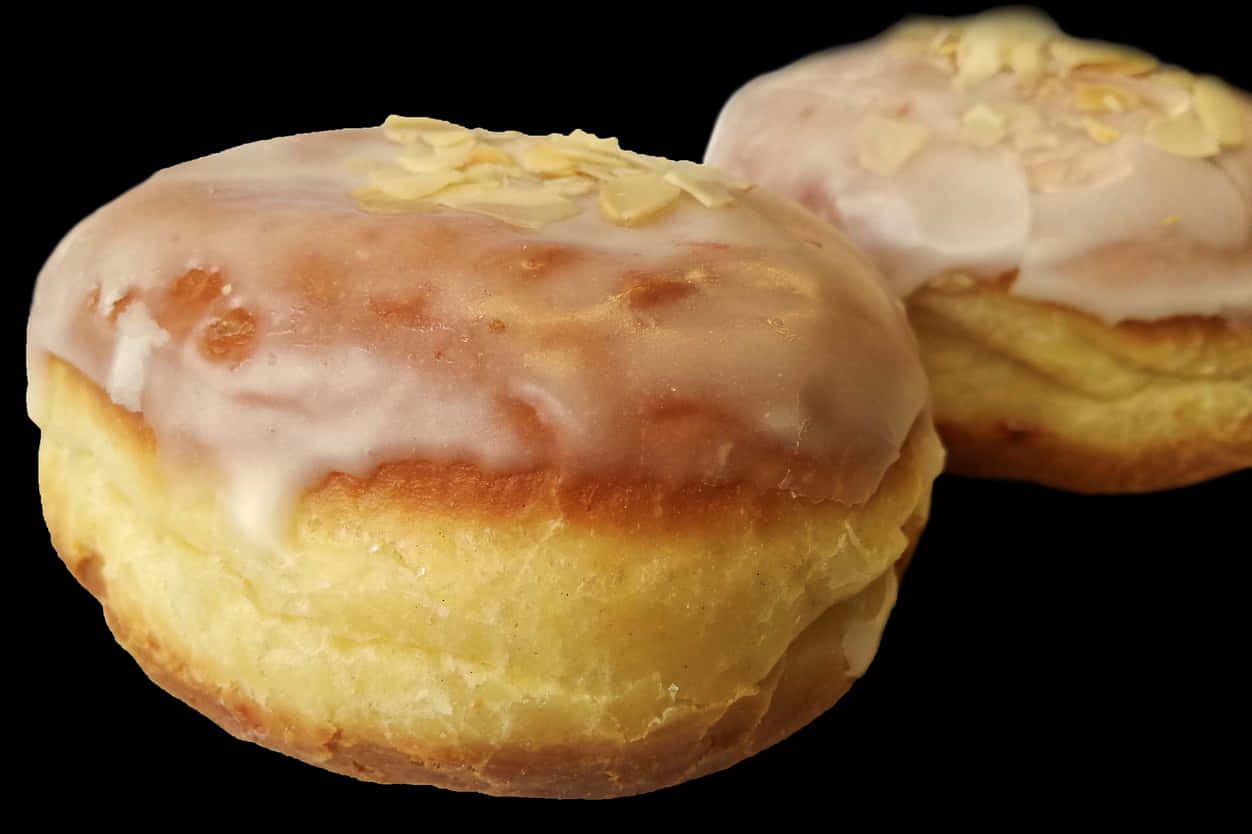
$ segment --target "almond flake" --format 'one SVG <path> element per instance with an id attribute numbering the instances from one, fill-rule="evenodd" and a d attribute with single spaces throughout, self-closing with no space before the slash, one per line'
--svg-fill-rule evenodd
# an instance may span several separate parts
<path id="1" fill-rule="evenodd" d="M 1204 76 L 1196 80 L 1193 92 L 1193 104 L 1196 114 L 1206 130 L 1216 138 L 1220 146 L 1229 148 L 1241 146 L 1245 138 L 1239 104 L 1228 87 L 1222 80 L 1211 76 Z"/>
<path id="2" fill-rule="evenodd" d="M 862 120 L 858 127 L 858 162 L 865 169 L 883 175 L 891 174 L 901 169 L 930 139 L 931 131 L 924 126 L 907 120 L 871 115 Z"/>
<path id="3" fill-rule="evenodd" d="M 1120 136 L 1120 132 L 1116 129 L 1106 124 L 1089 117 L 1082 119 L 1082 125 L 1090 138 L 1094 141 L 1100 144 L 1109 144 L 1115 141 Z"/>
<path id="4" fill-rule="evenodd" d="M 664 180 L 680 188 L 693 197 L 706 207 L 713 208 L 721 207 L 733 203 L 733 196 L 715 172 L 690 162 L 678 164 L 664 175 Z"/>
<path id="5" fill-rule="evenodd" d="M 499 148 L 484 144 L 477 144 L 472 149 L 466 161 L 466 165 L 491 164 L 513 166 L 517 164 L 511 155 Z"/>
<path id="6" fill-rule="evenodd" d="M 425 130 L 420 133 L 421 138 L 430 144 L 440 148 L 450 148 L 468 142 L 473 142 L 475 138 L 472 131 L 462 127 L 453 125 L 453 129 Z"/>
<path id="7" fill-rule="evenodd" d="M 1149 78 L 1163 83 L 1189 91 L 1193 89 L 1196 80 L 1194 75 L 1184 70 L 1178 69 L 1166 69 L 1151 74 Z"/>
<path id="8" fill-rule="evenodd" d="M 424 136 L 407 144 L 398 156 L 397 163 L 407 171 L 414 173 L 423 173 L 448 170 L 460 167 L 467 163 L 475 148 L 475 143 L 471 142 L 442 147 L 430 145 Z"/>
<path id="9" fill-rule="evenodd" d="M 468 132 L 466 129 L 452 123 L 436 119 L 424 117 L 407 117 L 395 115 L 389 115 L 383 123 L 383 133 L 389 139 L 396 142 L 406 143 L 420 137 L 423 131 L 457 129 Z"/>
<path id="10" fill-rule="evenodd" d="M 1159 63 L 1154 57 L 1129 47 L 1096 41 L 1084 41 L 1067 38 L 1058 38 L 1049 44 L 1051 55 L 1057 62 L 1063 75 L 1077 68 L 1084 68 L 1096 71 L 1132 75 L 1144 74 L 1156 68 Z"/>
<path id="11" fill-rule="evenodd" d="M 415 200 L 426 196 L 455 183 L 465 181 L 464 173 L 453 171 L 437 171 L 422 173 L 411 173 L 394 169 L 381 169 L 370 173 L 367 179 L 370 185 L 382 191 L 392 198 L 403 200 Z"/>
<path id="12" fill-rule="evenodd" d="M 1043 41 L 1023 41 L 1013 46 L 1009 52 L 1008 65 L 1018 77 L 1027 82 L 1032 81 L 1040 76 L 1043 70 L 1042 53 Z"/>
<path id="13" fill-rule="evenodd" d="M 603 215 L 612 222 L 621 225 L 635 225 L 657 215 L 674 203 L 682 192 L 680 188 L 649 172 L 630 172 L 601 185 L 598 203 Z"/>
<path id="14" fill-rule="evenodd" d="M 1198 116 L 1191 111 L 1174 117 L 1157 119 L 1148 124 L 1146 135 L 1149 142 L 1159 148 L 1177 156 L 1189 158 L 1204 158 L 1218 155 L 1221 148 L 1216 137 L 1206 129 Z"/>
<path id="15" fill-rule="evenodd" d="M 956 55 L 957 73 L 953 83 L 959 89 L 969 89 L 995 76 L 1001 68 L 1001 52 L 999 39 L 984 29 L 973 28 L 962 35 Z"/>
<path id="16" fill-rule="evenodd" d="M 506 186 L 483 193 L 438 195 L 438 202 L 442 205 L 460 210 L 481 214 L 527 229 L 538 229 L 548 224 L 577 215 L 579 211 L 577 204 L 559 195 L 545 189 L 534 189 Z"/>
<path id="17" fill-rule="evenodd" d="M 524 169 L 535 173 L 565 176 L 575 174 L 574 162 L 558 147 L 552 143 L 541 141 L 528 146 L 521 154 L 519 162 Z"/>
<path id="18" fill-rule="evenodd" d="M 1079 110 L 1093 112 L 1114 112 L 1119 113 L 1134 109 L 1140 105 L 1140 99 L 1133 91 L 1116 86 L 1095 84 L 1078 84 L 1074 96 L 1074 104 Z"/>
<path id="19" fill-rule="evenodd" d="M 1006 134 L 1006 118 L 986 105 L 981 103 L 973 106 L 962 116 L 962 138 L 974 146 L 985 149 L 993 147 L 1002 141 Z"/>
<path id="20" fill-rule="evenodd" d="M 398 199 L 377 188 L 371 187 L 363 187 L 350 192 L 359 209 L 372 214 L 403 214 L 417 211 L 427 204 L 420 200 L 406 200 Z"/>
<path id="21" fill-rule="evenodd" d="M 550 189 L 556 193 L 566 197 L 582 196 L 590 193 L 596 186 L 595 180 L 582 176 L 570 176 L 548 179 L 543 182 L 544 187 Z"/>

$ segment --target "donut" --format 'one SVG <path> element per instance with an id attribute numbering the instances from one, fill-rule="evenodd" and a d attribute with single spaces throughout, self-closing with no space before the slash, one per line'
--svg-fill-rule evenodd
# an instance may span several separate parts
<path id="1" fill-rule="evenodd" d="M 949 453 L 948 470 L 964 475 L 1021 480 L 1083 493 L 1139 492 L 1182 486 L 1252 466 L 1252 98 L 1216 77 L 1194 75 L 1127 46 L 1069 38 L 1038 13 L 1002 10 L 960 20 L 911 20 L 870 41 L 817 54 L 746 83 L 723 106 L 707 148 L 706 161 L 798 200 L 848 233 L 879 265 L 908 308 L 934 395 L 935 420 Z"/>
<path id="2" fill-rule="evenodd" d="M 538 137 L 463 127 L 434 119 L 391 117 L 380 127 L 331 131 L 256 142 L 166 169 L 89 216 L 60 242 L 38 277 L 28 325 L 28 413 L 41 430 L 38 480 L 54 549 L 101 605 L 112 633 L 153 681 L 238 737 L 357 779 L 518 796 L 603 798 L 647 792 L 724 768 L 784 738 L 829 708 L 868 667 L 897 594 L 898 577 L 923 527 L 943 454 L 930 414 L 925 376 L 901 301 L 847 238 L 798 204 L 704 166 L 636 154 L 586 132 Z"/>

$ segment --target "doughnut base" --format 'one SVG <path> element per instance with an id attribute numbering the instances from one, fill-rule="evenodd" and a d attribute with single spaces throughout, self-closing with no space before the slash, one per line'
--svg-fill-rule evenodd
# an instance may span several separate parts
<path id="1" fill-rule="evenodd" d="M 942 454 L 928 417 L 919 418 L 900 457 L 869 502 L 853 508 L 722 489 L 703 496 L 599 485 L 610 506 L 550 491 L 544 479 L 496 485 L 472 505 L 462 485 L 435 497 L 418 468 L 352 479 L 335 475 L 300 499 L 280 552 L 258 548 L 240 538 L 217 504 L 207 466 L 159 460 L 141 417 L 120 408 L 70 366 L 52 359 L 32 412 L 43 429 L 39 477 L 53 545 L 76 577 L 100 600 L 112 632 L 155 682 L 235 735 L 328 769 L 371 781 L 427 784 L 499 795 L 598 798 L 643 793 L 722 769 L 788 736 L 832 705 L 869 664 L 895 597 L 898 572 L 920 533 Z"/>
<path id="2" fill-rule="evenodd" d="M 1198 316 L 1109 326 L 1079 311 L 1011 296 L 1002 285 L 983 284 L 957 289 L 924 288 L 909 298 L 908 307 L 932 386 L 936 423 L 949 453 L 947 471 L 975 477 L 1022 480 L 1082 493 L 1145 492 L 1187 485 L 1252 466 L 1252 328 Z"/>

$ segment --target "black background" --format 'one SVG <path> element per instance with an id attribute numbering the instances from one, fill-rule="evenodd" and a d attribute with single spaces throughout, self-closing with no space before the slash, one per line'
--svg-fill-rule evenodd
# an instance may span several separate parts
<path id="1" fill-rule="evenodd" d="M 904 818 L 983 817 L 1014 827 L 1047 814 L 1090 823 L 1092 810 L 1109 820 L 1170 808 L 1205 815 L 1246 783 L 1246 628 L 1242 613 L 1251 471 L 1181 490 L 1142 496 L 1080 497 L 1031 486 L 940 478 L 933 514 L 872 670 L 831 712 L 783 743 L 727 771 L 651 795 L 607 803 L 502 800 L 425 788 L 370 785 L 327 773 L 231 738 L 150 683 L 107 633 L 98 607 L 57 560 L 40 520 L 35 477 L 37 430 L 22 417 L 24 323 L 35 275 L 56 242 L 77 220 L 159 168 L 248 141 L 305 131 L 377 124 L 389 113 L 431 115 L 474 126 L 548 134 L 579 128 L 620 138 L 625 148 L 677 158 L 699 158 L 720 104 L 744 81 L 815 50 L 872 36 L 908 12 L 954 13 L 978 10 L 972 4 L 825 4 L 821 11 L 779 2 L 746 7 L 522 6 L 503 9 L 453 2 L 442 12 L 369 6 L 295 7 L 285 12 L 181 6 L 176 18 L 36 14 L 8 32 L 6 140 L 11 215 L 5 252 L 12 253 L 4 353 L 16 450 L 8 528 L 13 534 L 6 674 L 9 760 L 19 768 L 17 803 L 35 802 L 39 786 L 60 785 L 62 800 L 39 802 L 51 819 L 78 812 L 180 822 L 213 810 L 266 809 L 294 823 L 351 813 L 364 825 L 515 820 L 599 822 L 638 812 L 662 827 L 761 809 L 783 825 L 813 811 L 822 825 L 840 826 L 865 811 L 887 824 Z M 1166 60 L 1252 88 L 1246 28 L 1226 3 L 1204 2 L 1158 11 L 1128 4 L 1044 5 L 1071 34 L 1132 42 Z"/>

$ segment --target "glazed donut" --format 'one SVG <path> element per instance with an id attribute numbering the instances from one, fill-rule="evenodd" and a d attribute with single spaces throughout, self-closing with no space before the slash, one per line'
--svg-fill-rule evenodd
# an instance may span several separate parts
<path id="1" fill-rule="evenodd" d="M 725 104 L 711 138 L 705 160 L 798 200 L 844 230 L 876 260 L 907 305 L 933 390 L 936 423 L 949 451 L 948 469 L 962 474 L 1025 480 L 1081 492 L 1133 492 L 1179 486 L 1252 466 L 1252 99 L 1214 77 L 1198 77 L 1128 47 L 1071 39 L 1036 13 L 1010 11 L 957 20 L 914 20 L 866 43 L 819 54 L 747 83 Z"/>
<path id="2" fill-rule="evenodd" d="M 869 261 L 839 233 L 798 205 L 702 166 L 635 154 L 585 132 L 536 138 L 393 116 L 382 127 L 310 134 L 250 144 L 162 171 L 83 221 L 58 246 L 38 278 L 28 329 L 29 412 L 41 429 L 40 487 L 55 550 L 102 605 L 111 631 L 154 681 L 239 737 L 363 780 L 425 784 L 504 795 L 606 797 L 646 792 L 723 768 L 785 737 L 828 708 L 869 665 L 896 594 L 897 577 L 923 526 L 943 454 L 929 414 L 925 378 L 903 308 Z"/>

